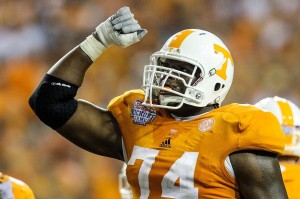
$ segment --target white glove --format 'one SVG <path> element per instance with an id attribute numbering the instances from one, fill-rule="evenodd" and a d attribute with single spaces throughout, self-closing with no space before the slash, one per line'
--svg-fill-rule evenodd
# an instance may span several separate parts
<path id="1" fill-rule="evenodd" d="M 134 19 L 134 15 L 130 11 L 129 7 L 123 7 L 118 10 L 115 14 L 107 19 L 107 20 L 96 27 L 96 31 L 91 35 L 86 38 L 79 46 L 92 61 L 94 61 L 111 45 L 115 45 L 121 47 L 126 47 L 139 41 L 146 35 L 148 31 L 146 29 L 142 29 L 137 20 Z"/>
<path id="2" fill-rule="evenodd" d="M 137 20 L 134 19 L 134 14 L 132 14 L 129 8 L 130 7 L 122 7 L 122 8 L 118 10 L 115 14 L 107 19 L 107 20 L 96 27 L 96 32 L 101 41 L 104 45 L 106 48 L 113 44 L 120 47 L 127 47 L 139 41 L 146 35 L 148 31 L 146 29 L 142 29 Z"/>

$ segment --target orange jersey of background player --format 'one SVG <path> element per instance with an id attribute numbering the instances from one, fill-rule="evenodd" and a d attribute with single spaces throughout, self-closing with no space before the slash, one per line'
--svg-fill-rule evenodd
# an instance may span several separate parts
<path id="1" fill-rule="evenodd" d="M 300 199 L 300 164 L 299 160 L 300 156 L 300 111 L 299 107 L 293 102 L 287 99 L 277 96 L 272 97 L 267 97 L 254 104 L 258 107 L 263 108 L 263 110 L 268 111 L 272 113 L 276 116 L 278 120 L 281 125 L 286 137 L 285 142 L 285 148 L 283 153 L 278 157 L 281 169 L 283 179 L 289 199 Z"/>
<path id="2" fill-rule="evenodd" d="M 5 175 L 0 172 L 0 198 L 7 199 L 33 199 L 35 198 L 33 192 L 29 186 L 23 182 L 10 176 L 6 175 Z"/>
<path id="3" fill-rule="evenodd" d="M 142 91 L 137 90 L 128 92 L 112 100 L 108 107 L 117 120 L 122 134 L 124 145 L 124 157 L 128 157 L 127 168 L 127 177 L 132 189 L 134 198 L 219 198 L 240 198 L 238 187 L 234 179 L 234 174 L 228 156 L 233 152 L 241 150 L 264 150 L 282 154 L 284 146 L 284 135 L 278 122 L 274 115 L 249 105 L 231 104 L 211 111 L 196 118 L 185 121 L 176 120 L 163 109 L 155 109 L 143 106 L 142 103 L 144 96 Z"/>
<path id="4" fill-rule="evenodd" d="M 299 199 L 300 197 L 300 193 L 299 189 L 300 185 L 300 164 L 296 164 L 280 163 L 281 167 L 282 174 L 284 182 L 288 195 L 289 199 Z"/>

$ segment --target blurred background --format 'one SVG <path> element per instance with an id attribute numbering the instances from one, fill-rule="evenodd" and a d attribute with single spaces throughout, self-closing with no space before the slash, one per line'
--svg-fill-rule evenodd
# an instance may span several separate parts
<path id="1" fill-rule="evenodd" d="M 94 63 L 88 72 L 83 85 L 79 91 L 79 97 L 106 108 L 111 99 L 129 89 L 140 88 L 142 81 L 142 73 L 144 65 L 149 63 L 149 55 L 160 49 L 165 40 L 173 34 L 187 28 L 197 28 L 207 30 L 219 36 L 230 50 L 235 64 L 235 78 L 231 89 L 223 105 L 234 102 L 243 103 L 254 103 L 265 97 L 275 95 L 287 98 L 300 105 L 300 0 L 225 0 L 190 0 L 186 1 L 178 0 L 111 0 L 0 0 L 0 171 L 22 180 L 30 186 L 38 199 L 104 199 L 119 198 L 118 187 L 118 175 L 122 162 L 92 154 L 77 147 L 40 122 L 30 109 L 27 101 L 32 92 L 49 68 L 62 56 L 86 38 L 99 23 L 105 20 L 123 6 L 129 6 L 142 26 L 150 32 L 141 42 L 124 49 L 113 47 Z"/>

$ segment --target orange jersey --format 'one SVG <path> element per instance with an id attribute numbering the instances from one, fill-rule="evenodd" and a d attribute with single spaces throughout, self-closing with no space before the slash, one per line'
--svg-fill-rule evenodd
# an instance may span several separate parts
<path id="1" fill-rule="evenodd" d="M 300 197 L 300 165 L 298 164 L 282 164 L 281 162 L 281 169 L 284 183 L 288 194 L 288 198 L 291 199 L 299 199 Z"/>
<path id="2" fill-rule="evenodd" d="M 6 198 L 25 199 L 33 199 L 35 198 L 33 193 L 29 186 L 23 182 L 12 177 L 0 173 L 0 198 Z"/>
<path id="3" fill-rule="evenodd" d="M 144 93 L 140 90 L 136 90 L 127 92 L 111 101 L 108 108 L 113 114 L 117 121 L 122 134 L 124 147 L 124 158 L 128 157 L 127 168 L 127 177 L 132 189 L 134 198 L 197 198 L 206 199 L 229 198 L 240 198 L 239 190 L 234 178 L 226 168 L 225 164 L 225 160 L 232 152 L 249 149 L 270 151 L 276 153 L 282 153 L 284 148 L 284 134 L 279 123 L 274 115 L 250 105 L 231 104 L 211 111 L 196 118 L 186 121 L 179 121 L 170 116 L 165 109 L 156 109 L 143 106 L 142 102 L 144 98 Z"/>

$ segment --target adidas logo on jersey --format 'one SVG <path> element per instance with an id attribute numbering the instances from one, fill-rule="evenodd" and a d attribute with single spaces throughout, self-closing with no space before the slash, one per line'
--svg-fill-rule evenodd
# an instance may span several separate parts
<path id="1" fill-rule="evenodd" d="M 171 143 L 170 142 L 171 138 L 169 138 L 167 139 L 160 144 L 160 147 L 167 148 L 171 148 Z"/>

